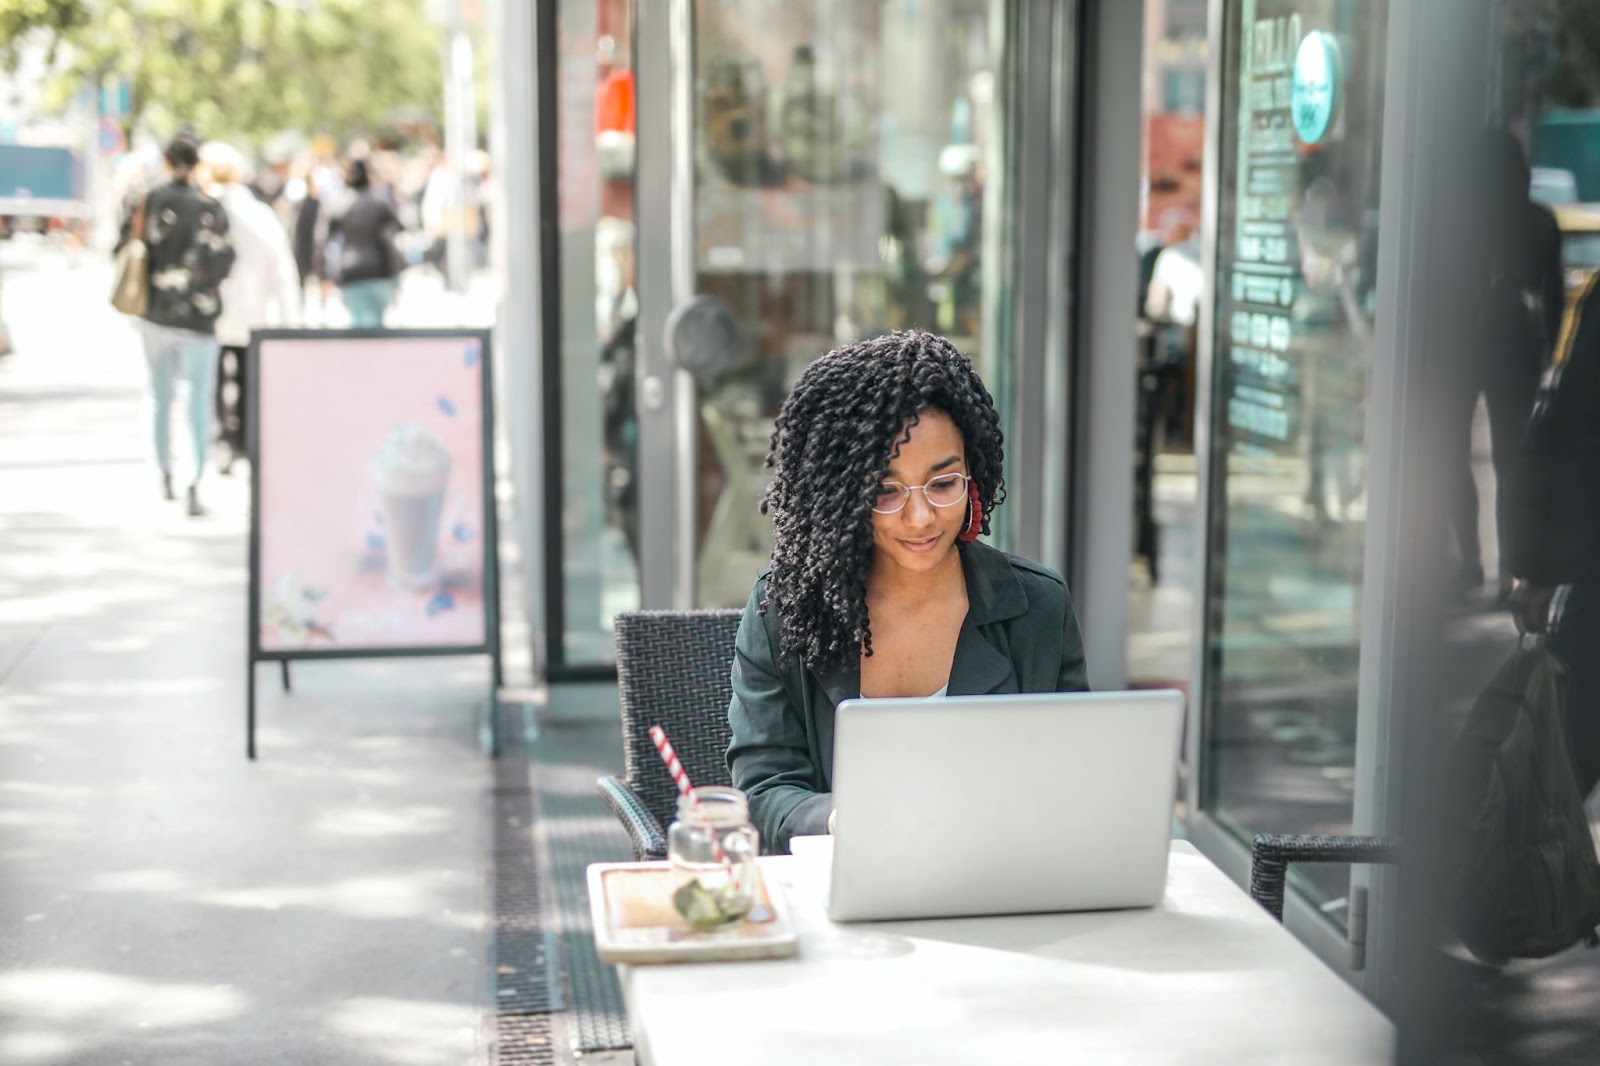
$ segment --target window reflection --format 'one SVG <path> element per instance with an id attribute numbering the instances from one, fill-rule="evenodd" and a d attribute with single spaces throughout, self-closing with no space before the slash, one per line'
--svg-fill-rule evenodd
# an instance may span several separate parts
<path id="1" fill-rule="evenodd" d="M 1382 0 L 1240 0 L 1231 6 L 1226 47 L 1218 251 L 1210 581 L 1211 622 L 1206 635 L 1204 809 L 1246 839 L 1257 832 L 1348 833 L 1352 827 L 1359 630 L 1368 458 L 1364 434 L 1372 342 L 1386 9 Z M 1313 899 L 1342 921 L 1347 869 L 1310 866 L 1297 874 Z"/>
<path id="2" fill-rule="evenodd" d="M 556 139 L 560 360 L 561 483 L 559 601 L 560 656 L 567 667 L 603 665 L 613 661 L 611 618 L 639 606 L 638 551 L 637 427 L 634 398 L 636 316 L 633 187 L 636 110 L 631 50 L 633 0 L 561 0 L 557 12 Z"/>
<path id="3" fill-rule="evenodd" d="M 998 307 L 1003 275 L 993 247 L 1005 189 L 989 180 L 1006 172 L 997 82 L 1004 31 L 1004 0 L 862 3 L 828 0 L 802 5 L 756 0 L 703 0 L 695 5 L 695 290 L 731 309 L 741 333 L 734 352 L 692 362 L 699 403 L 697 483 L 698 602 L 705 606 L 741 606 L 770 554 L 770 528 L 755 506 L 767 480 L 762 463 L 779 405 L 807 363 L 838 345 L 910 326 L 940 331 L 973 359 L 1004 408 L 1004 360 L 987 307 Z"/>
<path id="4" fill-rule="evenodd" d="M 1198 481 L 1193 435 L 1197 372 L 1198 325 L 1204 278 L 1200 227 L 1205 136 L 1205 79 L 1207 56 L 1206 0 L 1143 0 L 1146 34 L 1143 52 L 1141 210 L 1135 245 L 1139 272 L 1136 336 L 1137 361 L 1134 490 L 1134 569 L 1130 589 L 1127 670 L 1130 686 L 1187 688 L 1193 662 L 1194 598 L 1199 580 L 1195 542 L 1199 532 Z"/>

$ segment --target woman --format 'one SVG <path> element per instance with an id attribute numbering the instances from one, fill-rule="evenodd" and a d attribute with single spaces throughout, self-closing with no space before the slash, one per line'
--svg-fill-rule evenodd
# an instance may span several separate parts
<path id="1" fill-rule="evenodd" d="M 381 328 L 384 316 L 398 289 L 398 277 L 404 264 L 395 239 L 402 228 L 392 206 L 373 191 L 368 165 L 361 159 L 351 160 L 345 173 L 349 197 L 342 208 L 329 220 L 327 241 L 324 247 L 326 277 L 336 282 L 354 328 Z"/>
<path id="2" fill-rule="evenodd" d="M 198 142 L 182 133 L 168 143 L 163 156 L 170 182 L 147 191 L 130 205 L 116 249 L 137 237 L 147 245 L 148 301 L 141 315 L 141 329 L 152 388 L 155 450 L 165 499 L 176 500 L 173 479 L 170 416 L 179 379 L 187 388 L 187 418 L 193 474 L 187 488 L 187 513 L 201 519 L 210 513 L 198 496 L 211 438 L 211 414 L 218 354 L 215 325 L 221 310 L 220 286 L 233 268 L 235 255 L 226 211 L 192 181 L 199 164 Z"/>
<path id="3" fill-rule="evenodd" d="M 300 323 L 300 283 L 288 236 L 274 211 L 257 197 L 246 184 L 246 163 L 241 153 L 226 143 L 210 142 L 200 149 L 202 186 L 224 206 L 236 255 L 235 265 L 221 286 L 222 309 L 215 326 L 221 349 L 222 372 L 218 376 L 215 405 L 221 440 L 230 450 L 221 472 L 228 473 L 234 461 L 245 454 L 247 437 L 246 360 L 252 330 Z"/>
<path id="4" fill-rule="evenodd" d="M 912 330 L 833 351 L 808 367 L 779 414 L 767 465 L 775 471 L 761 507 L 776 523 L 772 565 L 756 582 L 738 631 L 732 677 L 730 768 L 734 784 L 749 796 L 751 816 L 768 850 L 787 853 L 792 836 L 832 832 L 831 764 L 835 707 L 844 699 L 1082 690 L 1087 687 L 1082 643 L 1066 584 L 1049 569 L 976 542 L 1004 494 L 1002 432 L 992 399 L 967 359 L 942 337 Z"/>

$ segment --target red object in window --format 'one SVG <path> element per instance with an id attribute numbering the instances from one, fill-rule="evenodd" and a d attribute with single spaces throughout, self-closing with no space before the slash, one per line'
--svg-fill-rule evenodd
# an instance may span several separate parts
<path id="1" fill-rule="evenodd" d="M 617 131 L 631 134 L 635 132 L 635 93 L 633 72 L 628 69 L 615 69 L 606 77 L 599 90 L 596 102 L 596 131 Z"/>

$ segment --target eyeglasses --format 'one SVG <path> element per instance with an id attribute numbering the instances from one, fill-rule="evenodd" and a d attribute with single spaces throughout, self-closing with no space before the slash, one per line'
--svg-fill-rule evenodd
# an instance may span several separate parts
<path id="1" fill-rule="evenodd" d="M 970 480 L 968 475 L 953 472 L 934 477 L 924 484 L 908 486 L 894 481 L 882 481 L 871 497 L 871 510 L 881 514 L 891 514 L 900 511 L 908 502 L 912 490 L 921 489 L 927 502 L 934 507 L 945 508 L 954 506 L 967 500 L 967 486 Z"/>

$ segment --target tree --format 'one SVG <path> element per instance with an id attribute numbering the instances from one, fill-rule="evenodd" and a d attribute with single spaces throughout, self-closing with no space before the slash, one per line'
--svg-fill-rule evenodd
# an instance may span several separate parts
<path id="1" fill-rule="evenodd" d="M 206 137 L 225 136 L 254 141 L 288 129 L 329 133 L 342 139 L 377 132 L 397 110 L 438 116 L 441 97 L 441 31 L 426 15 L 426 0 L 0 0 L 0 57 L 13 64 L 20 42 L 44 42 L 56 60 L 58 100 L 66 101 L 86 82 L 97 85 L 121 78 L 130 86 L 128 130 L 143 124 L 160 137 L 187 127 Z"/>

